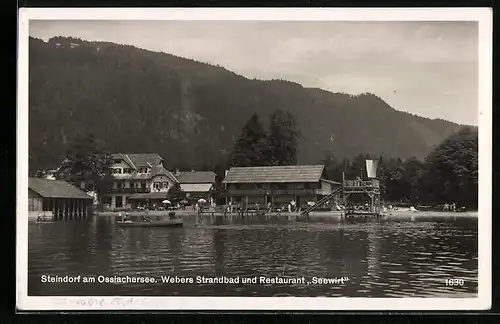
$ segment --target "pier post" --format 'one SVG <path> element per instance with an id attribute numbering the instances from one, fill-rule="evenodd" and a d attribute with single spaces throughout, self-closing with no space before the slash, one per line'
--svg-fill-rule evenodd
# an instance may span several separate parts
<path id="1" fill-rule="evenodd" d="M 52 212 L 52 220 L 55 220 L 55 215 L 54 200 L 55 199 L 51 198 L 49 200 L 49 208 Z"/>

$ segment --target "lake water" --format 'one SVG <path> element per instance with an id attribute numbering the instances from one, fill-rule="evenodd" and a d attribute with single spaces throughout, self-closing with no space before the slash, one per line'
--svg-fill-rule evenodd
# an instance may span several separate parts
<path id="1" fill-rule="evenodd" d="M 298 222 L 294 219 L 262 217 L 205 217 L 201 226 L 195 227 L 195 216 L 185 217 L 184 228 L 135 228 L 123 229 L 116 226 L 114 217 L 93 218 L 87 221 L 76 221 L 29 225 L 28 295 L 155 296 L 336 296 L 359 297 L 477 297 L 478 255 L 478 226 L 476 217 L 451 216 L 439 217 L 402 215 L 377 219 L 355 220 L 342 220 L 337 217 L 312 217 L 308 220 Z M 111 277 L 117 276 L 154 277 L 157 283 L 116 284 L 104 283 L 41 283 L 42 275 L 60 276 Z M 242 283 L 243 278 L 305 278 L 305 284 Z M 239 284 L 196 283 L 196 276 L 213 277 L 240 278 Z M 161 276 L 193 278 L 193 284 L 176 284 L 162 283 Z M 463 279 L 463 285 L 454 287 L 446 285 L 445 279 Z M 326 284 L 312 283 L 313 277 L 335 279 Z M 350 278 L 342 283 L 337 279 Z"/>

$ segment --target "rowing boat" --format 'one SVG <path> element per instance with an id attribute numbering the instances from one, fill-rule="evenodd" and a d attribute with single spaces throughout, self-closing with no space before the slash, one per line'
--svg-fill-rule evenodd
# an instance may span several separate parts
<path id="1" fill-rule="evenodd" d="M 121 221 L 117 222 L 118 225 L 122 227 L 182 227 L 183 225 L 183 219 L 172 219 L 170 220 L 166 220 L 156 221 L 152 220 L 151 222 L 143 221 L 127 221 L 123 222 Z"/>

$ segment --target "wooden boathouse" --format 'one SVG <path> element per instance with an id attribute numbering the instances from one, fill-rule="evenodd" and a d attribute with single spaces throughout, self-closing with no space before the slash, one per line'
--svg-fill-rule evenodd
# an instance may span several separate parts
<path id="1" fill-rule="evenodd" d="M 223 182 L 226 190 L 226 204 L 237 205 L 241 205 L 243 209 L 248 209 L 257 204 L 261 206 L 273 206 L 288 205 L 293 201 L 298 208 L 306 208 L 308 202 L 315 202 L 326 196 L 332 196 L 332 191 L 339 192 L 336 188 L 342 185 L 337 182 L 328 180 L 324 178 L 324 165 L 289 165 L 287 166 L 268 166 L 246 167 L 232 167 L 227 173 Z"/>
<path id="2" fill-rule="evenodd" d="M 92 204 L 93 198 L 75 186 L 65 181 L 44 179 L 40 178 L 29 178 L 28 195 L 28 203 L 29 217 L 34 218 L 41 217 L 45 219 L 60 220 L 67 220 L 87 218 L 89 208 Z"/>

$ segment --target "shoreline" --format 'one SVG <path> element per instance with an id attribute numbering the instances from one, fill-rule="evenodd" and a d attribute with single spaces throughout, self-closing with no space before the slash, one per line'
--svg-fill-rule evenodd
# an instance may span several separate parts
<path id="1" fill-rule="evenodd" d="M 404 210 L 400 210 L 382 213 L 381 217 L 443 217 L 478 218 L 478 211 L 464 212 L 446 212 L 422 211 L 412 212 Z M 258 216 L 251 214 L 245 214 L 242 216 L 237 213 L 215 213 L 207 212 L 200 215 L 203 217 L 300 217 L 301 213 L 294 212 L 290 213 L 286 212 L 280 213 L 267 213 L 263 216 Z M 309 217 L 342 217 L 342 212 L 338 211 L 314 211 L 309 213 Z M 94 215 L 94 217 L 118 217 L 119 211 L 106 211 L 104 212 L 100 212 Z M 196 212 L 188 210 L 174 211 L 176 216 L 181 217 L 185 217 L 196 216 Z M 168 216 L 168 213 L 173 211 L 149 211 L 148 217 Z M 128 211 L 129 216 L 131 217 L 144 215 L 144 211 Z M 364 217 L 362 214 L 357 217 Z"/>

